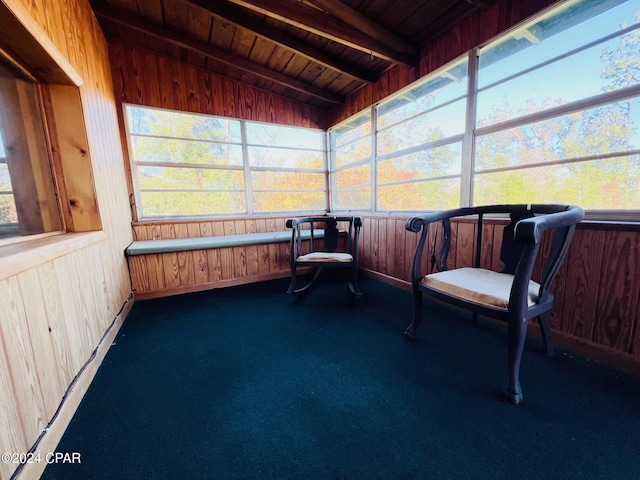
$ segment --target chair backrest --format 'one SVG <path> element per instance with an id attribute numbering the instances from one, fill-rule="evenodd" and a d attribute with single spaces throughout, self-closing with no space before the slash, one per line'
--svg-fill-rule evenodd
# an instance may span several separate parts
<path id="1" fill-rule="evenodd" d="M 358 240 L 362 223 L 362 218 L 358 216 L 338 216 L 326 215 L 328 216 L 310 217 L 287 220 L 286 224 L 288 228 L 292 228 L 292 246 L 297 254 L 314 252 L 317 248 L 327 252 L 334 252 L 339 251 L 349 253 L 353 256 L 357 255 L 357 251 Z M 302 247 L 303 236 L 301 232 L 310 230 L 309 236 L 311 241 L 309 243 L 308 252 L 303 252 Z M 318 242 L 317 233 L 319 229 L 323 230 L 322 242 Z M 341 238 L 344 238 L 344 248 L 340 242 Z"/>
<path id="2" fill-rule="evenodd" d="M 584 217 L 584 212 L 580 207 L 569 205 L 559 205 L 539 204 L 523 205 L 500 205 L 469 207 L 436 212 L 409 218 L 406 223 L 407 229 L 416 232 L 423 230 L 417 246 L 413 264 L 413 282 L 420 281 L 422 274 L 420 266 L 429 223 L 442 223 L 439 251 L 436 255 L 437 232 L 434 236 L 433 250 L 431 256 L 432 272 L 434 267 L 439 271 L 447 270 L 447 259 L 451 246 L 451 220 L 457 217 L 477 216 L 477 222 L 474 267 L 480 267 L 481 262 L 483 222 L 486 215 L 509 214 L 510 221 L 504 228 L 499 257 L 505 266 L 500 272 L 514 275 L 518 269 L 527 270 L 529 279 L 538 255 L 542 233 L 547 231 L 552 237 L 551 248 L 545 258 L 539 293 L 542 301 L 548 296 L 551 285 L 556 276 L 560 266 L 568 251 L 575 227 Z"/>
<path id="3" fill-rule="evenodd" d="M 534 216 L 532 212 L 512 212 L 510 215 L 510 221 L 504 228 L 500 253 L 500 260 L 503 262 L 504 266 L 500 273 L 516 274 L 515 272 L 523 252 L 524 248 L 524 244 L 515 241 L 515 229 L 518 222 L 526 218 L 530 218 Z M 477 234 L 481 234 L 480 228 Z"/>

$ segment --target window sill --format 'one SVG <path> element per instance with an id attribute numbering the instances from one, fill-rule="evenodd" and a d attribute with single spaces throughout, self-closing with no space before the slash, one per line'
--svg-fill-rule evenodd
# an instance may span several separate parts
<path id="1" fill-rule="evenodd" d="M 0 281 L 25 271 L 29 270 L 83 248 L 105 240 L 107 236 L 102 230 L 93 232 L 73 233 L 62 234 L 27 240 L 0 246 Z"/>

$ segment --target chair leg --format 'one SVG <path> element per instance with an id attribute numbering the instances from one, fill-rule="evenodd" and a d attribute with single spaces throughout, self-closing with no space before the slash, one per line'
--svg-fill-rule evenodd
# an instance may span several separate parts
<path id="1" fill-rule="evenodd" d="M 349 283 L 349 287 L 352 293 L 358 299 L 362 297 L 362 293 L 359 289 L 358 280 L 358 270 L 356 265 L 354 265 L 352 269 L 352 277 L 350 282 Z"/>
<path id="2" fill-rule="evenodd" d="M 292 281 L 289 288 L 288 293 L 292 294 L 296 294 L 304 292 L 310 289 L 316 281 L 319 276 L 321 272 L 323 267 L 313 267 L 311 278 L 305 285 L 299 288 L 295 288 L 296 281 L 295 277 L 295 273 L 292 273 Z"/>
<path id="3" fill-rule="evenodd" d="M 526 335 L 527 319 L 522 315 L 515 314 L 509 318 L 508 327 L 508 363 L 507 367 L 508 373 L 508 388 L 505 393 L 509 401 L 514 404 L 519 404 L 523 399 L 522 391 L 519 379 L 519 373 Z"/>
<path id="4" fill-rule="evenodd" d="M 417 286 L 413 286 L 414 306 L 413 321 L 405 331 L 404 334 L 405 338 L 411 340 L 415 339 L 416 331 L 421 321 L 422 309 L 422 293 Z"/>
<path id="5" fill-rule="evenodd" d="M 292 265 L 291 272 L 291 282 L 289 287 L 287 291 L 288 294 L 292 294 L 295 292 L 296 278 L 296 267 Z"/>
<path id="6" fill-rule="evenodd" d="M 546 351 L 547 357 L 553 357 L 554 353 L 554 346 L 550 326 L 548 319 L 548 314 L 545 312 L 538 317 L 538 321 L 540 325 L 541 334 Z"/>

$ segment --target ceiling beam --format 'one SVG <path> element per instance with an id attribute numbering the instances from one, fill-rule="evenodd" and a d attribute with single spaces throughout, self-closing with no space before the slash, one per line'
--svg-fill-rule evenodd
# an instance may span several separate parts
<path id="1" fill-rule="evenodd" d="M 400 52 L 412 55 L 417 55 L 417 47 L 394 33 L 384 28 L 380 25 L 339 0 L 306 0 L 306 2 L 312 4 L 317 7 L 332 15 L 371 37 L 376 38 L 384 42 L 392 48 Z"/>
<path id="2" fill-rule="evenodd" d="M 93 6 L 94 13 L 101 18 L 116 22 L 178 46 L 196 52 L 220 62 L 246 71 L 262 78 L 332 103 L 340 104 L 344 103 L 344 97 L 314 86 L 276 71 L 255 63 L 212 46 L 192 39 L 182 34 L 177 33 L 141 19 L 135 14 L 126 10 L 114 7 L 101 2 L 96 2 Z"/>
<path id="3" fill-rule="evenodd" d="M 233 3 L 311 32 L 339 43 L 361 51 L 394 63 L 398 63 L 408 66 L 413 66 L 417 59 L 417 47 L 412 53 L 401 52 L 391 47 L 378 38 L 370 36 L 354 28 L 345 22 L 327 13 L 310 6 L 302 4 L 296 0 L 227 0 Z"/>
<path id="4" fill-rule="evenodd" d="M 246 11 L 238 6 L 228 2 L 212 2 L 208 0 L 187 0 L 187 2 L 239 28 L 248 30 L 265 39 L 304 56 L 314 62 L 357 80 L 372 83 L 377 80 L 377 76 L 353 65 L 340 60 L 306 44 L 298 39 L 282 31 L 274 29 L 246 15 Z"/>

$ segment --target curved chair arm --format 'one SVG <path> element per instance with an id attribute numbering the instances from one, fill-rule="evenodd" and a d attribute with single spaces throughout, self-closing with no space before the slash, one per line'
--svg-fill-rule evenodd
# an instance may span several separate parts
<path id="1" fill-rule="evenodd" d="M 516 241 L 524 243 L 534 244 L 538 244 L 544 231 L 551 229 L 566 227 L 579 223 L 584 217 L 584 211 L 581 207 L 570 205 L 563 211 L 548 214 L 538 217 L 533 217 L 519 221 L 515 228 L 514 237 Z"/>

